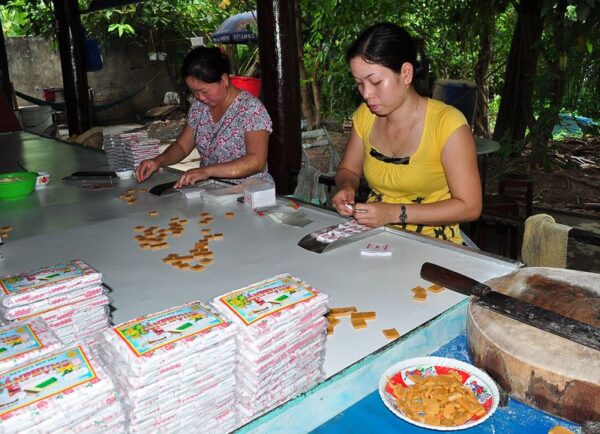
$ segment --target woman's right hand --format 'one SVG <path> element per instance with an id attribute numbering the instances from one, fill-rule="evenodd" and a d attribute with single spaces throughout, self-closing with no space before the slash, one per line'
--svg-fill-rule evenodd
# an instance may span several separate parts
<path id="1" fill-rule="evenodd" d="M 333 205 L 337 212 L 342 216 L 349 216 L 353 215 L 353 206 L 355 202 L 355 190 L 350 187 L 344 187 L 337 192 L 332 199 Z M 346 205 L 351 205 L 351 207 L 347 207 Z"/>
<path id="2" fill-rule="evenodd" d="M 138 182 L 142 182 L 149 178 L 151 175 L 160 169 L 160 163 L 154 159 L 148 159 L 141 162 L 139 166 L 135 170 L 135 175 Z"/>

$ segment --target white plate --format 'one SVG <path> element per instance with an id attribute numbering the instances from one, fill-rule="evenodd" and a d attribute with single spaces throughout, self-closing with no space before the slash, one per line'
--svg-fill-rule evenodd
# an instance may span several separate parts
<path id="1" fill-rule="evenodd" d="M 404 360 L 387 369 L 381 378 L 379 384 L 379 393 L 385 405 L 395 414 L 402 419 L 414 425 L 430 429 L 445 431 L 459 430 L 473 427 L 487 420 L 496 411 L 499 400 L 499 392 L 497 386 L 488 374 L 470 364 L 449 358 L 429 356 Z M 474 416 L 462 425 L 449 427 L 443 426 L 435 426 L 415 421 L 403 415 L 402 411 L 397 406 L 396 398 L 393 394 L 393 386 L 400 384 L 407 386 L 414 384 L 407 376 L 417 373 L 425 377 L 441 375 L 447 373 L 451 370 L 458 372 L 463 380 L 463 385 L 468 385 L 473 391 L 479 402 L 486 409 L 486 413 L 480 417 Z"/>

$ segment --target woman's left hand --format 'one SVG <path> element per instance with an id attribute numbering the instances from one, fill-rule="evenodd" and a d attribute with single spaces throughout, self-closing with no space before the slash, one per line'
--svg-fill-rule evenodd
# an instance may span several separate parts
<path id="1" fill-rule="evenodd" d="M 398 204 L 393 204 L 378 202 L 375 203 L 356 203 L 354 207 L 354 217 L 359 224 L 365 225 L 371 227 L 377 227 L 392 223 L 396 223 L 400 220 L 398 211 L 397 213 Z"/>
<path id="2" fill-rule="evenodd" d="M 181 188 L 187 186 L 193 185 L 194 183 L 208 179 L 211 176 L 208 172 L 207 168 L 203 167 L 202 168 L 192 169 L 185 172 L 177 181 L 174 186 L 174 188 Z"/>

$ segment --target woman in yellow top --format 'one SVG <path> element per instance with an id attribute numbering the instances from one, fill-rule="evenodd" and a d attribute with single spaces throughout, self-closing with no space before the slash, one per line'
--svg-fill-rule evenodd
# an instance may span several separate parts
<path id="1" fill-rule="evenodd" d="M 474 141 L 462 112 L 441 102 L 420 96 L 411 85 L 416 62 L 416 50 L 411 37 L 404 29 L 389 23 L 381 23 L 366 29 L 347 51 L 346 59 L 359 91 L 365 101 L 353 114 L 353 129 L 336 175 L 337 192 L 333 199 L 334 208 L 343 216 L 353 215 L 358 223 L 373 227 L 389 224 L 397 224 L 406 229 L 457 243 L 463 243 L 457 223 L 478 219 L 481 211 L 481 189 Z M 363 174 L 371 190 L 367 203 L 355 203 L 356 192 Z"/>

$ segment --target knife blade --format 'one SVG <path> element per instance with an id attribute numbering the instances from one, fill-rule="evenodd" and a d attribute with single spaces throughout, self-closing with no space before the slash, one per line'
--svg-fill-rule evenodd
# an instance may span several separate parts
<path id="1" fill-rule="evenodd" d="M 101 184 L 112 184 L 116 178 L 116 174 L 114 172 L 94 171 L 89 171 L 87 172 L 75 172 L 68 176 L 63 177 L 62 181 L 66 183 L 77 184 L 84 184 L 88 183 Z"/>
<path id="2" fill-rule="evenodd" d="M 161 184 L 156 185 L 149 190 L 150 193 L 157 196 L 161 196 L 162 194 L 166 194 L 171 193 L 177 191 L 172 187 L 175 185 L 176 181 L 171 181 L 173 182 L 169 182 Z"/>
<path id="3" fill-rule="evenodd" d="M 115 172 L 113 171 L 79 171 L 71 174 L 70 176 L 77 177 L 115 177 L 117 176 Z"/>
<path id="4" fill-rule="evenodd" d="M 539 307 L 510 296 L 494 291 L 488 286 L 471 278 L 438 265 L 426 262 L 422 266 L 420 274 L 422 278 L 429 281 L 465 295 L 478 297 L 471 302 L 547 332 L 557 335 L 593 349 L 600 351 L 600 328 L 596 327 Z"/>

